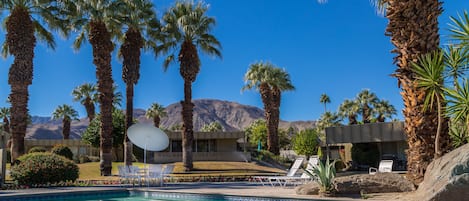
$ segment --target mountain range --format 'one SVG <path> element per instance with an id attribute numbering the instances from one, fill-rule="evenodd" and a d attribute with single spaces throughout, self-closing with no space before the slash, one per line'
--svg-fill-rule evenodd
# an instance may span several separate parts
<path id="1" fill-rule="evenodd" d="M 194 105 L 194 130 L 199 130 L 206 124 L 213 122 L 218 122 L 223 126 L 226 131 L 234 131 L 243 130 L 256 120 L 264 118 L 264 113 L 262 109 L 253 106 L 245 105 L 234 102 L 211 99 L 198 99 L 193 101 Z M 45 117 L 33 116 L 31 125 L 27 127 L 26 139 L 62 139 L 62 124 L 61 120 L 53 120 L 49 117 Z M 179 103 L 174 103 L 166 107 L 167 117 L 162 118 L 160 127 L 165 128 L 169 128 L 174 125 L 182 125 L 181 111 L 182 107 Z M 89 123 L 88 118 L 83 118 L 78 121 L 72 121 L 70 138 L 81 138 L 81 134 L 85 131 Z M 291 122 L 285 121 L 280 121 L 280 127 L 285 129 L 291 127 L 297 130 L 302 130 L 307 128 L 311 128 L 315 126 L 315 121 L 295 121 Z M 141 109 L 134 109 L 134 117 L 140 122 L 149 123 L 153 122 L 145 117 L 145 110 Z"/>

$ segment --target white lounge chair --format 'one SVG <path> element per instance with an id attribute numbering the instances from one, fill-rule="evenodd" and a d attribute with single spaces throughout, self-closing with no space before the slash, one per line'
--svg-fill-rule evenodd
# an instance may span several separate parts
<path id="1" fill-rule="evenodd" d="M 310 172 L 311 173 L 313 172 L 313 168 L 317 166 L 319 162 L 319 160 L 318 156 L 311 156 L 309 159 L 306 170 L 305 169 L 301 175 L 302 176 L 292 176 L 278 177 L 279 182 L 283 181 L 283 186 L 285 186 L 289 184 L 297 185 L 306 183 L 306 182 L 314 180 L 306 171 Z"/>
<path id="2" fill-rule="evenodd" d="M 276 182 L 277 183 L 281 186 L 283 186 L 286 181 L 285 179 L 288 179 L 294 177 L 303 164 L 304 158 L 297 158 L 291 167 L 289 171 L 286 176 L 272 176 L 267 178 L 267 179 L 271 185 L 271 186 L 275 186 Z"/>
<path id="3" fill-rule="evenodd" d="M 268 183 L 272 186 L 275 186 L 275 181 L 281 185 L 281 184 L 277 179 L 281 177 L 285 177 L 285 176 L 256 176 L 254 177 L 253 177 L 255 181 L 259 182 L 264 186 L 266 182 L 270 182 Z M 296 159 L 291 167 L 287 173 L 287 175 L 286 176 L 294 176 L 297 172 L 298 170 L 301 166 L 304 160 L 305 159 L 301 157 Z"/>
<path id="4" fill-rule="evenodd" d="M 381 160 L 378 168 L 370 167 L 369 170 L 369 174 L 372 175 L 377 174 L 375 173 L 392 172 L 393 160 Z"/>

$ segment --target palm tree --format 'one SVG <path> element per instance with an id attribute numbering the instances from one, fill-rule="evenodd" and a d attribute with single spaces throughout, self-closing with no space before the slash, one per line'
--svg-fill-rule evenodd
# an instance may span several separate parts
<path id="1" fill-rule="evenodd" d="M 1 107 L 0 110 L 0 118 L 4 119 L 3 120 L 3 131 L 8 132 L 6 133 L 10 133 L 10 120 L 9 122 L 10 116 L 10 108 L 6 107 Z"/>
<path id="2" fill-rule="evenodd" d="M 378 99 L 374 93 L 369 91 L 370 90 L 366 89 L 364 90 L 363 90 L 357 95 L 356 100 L 361 110 L 362 119 L 363 123 L 370 123 L 371 121 L 371 114 L 372 110 L 369 105 L 373 105 Z"/>
<path id="3" fill-rule="evenodd" d="M 320 101 L 320 103 L 324 104 L 324 110 L 325 108 L 324 112 L 327 112 L 326 104 L 329 103 L 331 103 L 330 97 L 326 94 L 324 93 L 325 94 L 321 94 Z"/>
<path id="4" fill-rule="evenodd" d="M 147 109 L 146 114 L 145 114 L 148 119 L 152 119 L 155 127 L 159 128 L 161 119 L 162 118 L 167 116 L 167 114 L 164 107 L 161 105 L 157 103 L 152 103 L 152 105 Z"/>
<path id="5" fill-rule="evenodd" d="M 132 144 L 127 136 L 127 130 L 133 123 L 133 107 L 134 85 L 136 85 L 140 76 L 140 60 L 141 50 L 144 46 L 145 40 L 144 35 L 147 29 L 152 29 L 151 25 L 159 24 L 155 13 L 153 10 L 153 5 L 151 1 L 143 0 L 125 0 L 126 6 L 127 7 L 122 14 L 122 21 L 126 29 L 123 40 L 119 52 L 123 59 L 122 78 L 126 85 L 126 113 L 124 149 L 124 162 L 127 166 L 132 164 Z"/>
<path id="6" fill-rule="evenodd" d="M 11 122 L 10 122 L 12 138 L 11 151 L 11 158 L 13 162 L 21 155 L 25 153 L 24 138 L 26 132 L 28 112 L 28 101 L 29 97 L 28 86 L 32 84 L 33 74 L 33 67 L 34 49 L 36 45 L 36 39 L 46 43 L 50 49 L 55 49 L 55 41 L 53 35 L 49 30 L 60 30 L 63 35 L 67 36 L 68 32 L 66 28 L 66 24 L 59 18 L 62 14 L 57 2 L 53 1 L 13 0 L 8 1 L 0 1 L 0 9 L 10 12 L 5 16 L 6 22 L 4 26 L 7 32 L 2 52 L 5 57 L 9 54 L 14 55 L 14 60 L 10 68 L 9 73 L 8 82 L 11 86 L 11 92 L 10 96 L 11 104 Z"/>
<path id="7" fill-rule="evenodd" d="M 62 119 L 63 127 L 62 129 L 63 139 L 69 139 L 71 127 L 71 121 L 74 120 L 78 120 L 78 115 L 77 111 L 72 108 L 72 106 L 65 104 L 58 106 L 52 115 L 52 119 Z"/>
<path id="8" fill-rule="evenodd" d="M 355 101 L 346 99 L 339 107 L 339 111 L 338 114 L 339 116 L 344 118 L 348 118 L 348 124 L 350 125 L 354 125 L 358 123 L 357 118 L 358 113 L 360 109 L 360 108 L 359 104 Z"/>
<path id="9" fill-rule="evenodd" d="M 412 63 L 414 67 L 412 70 L 416 73 L 415 78 L 418 84 L 418 87 L 422 90 L 424 90 L 426 95 L 424 103 L 424 110 L 431 110 L 435 108 L 435 103 L 437 108 L 438 122 L 434 146 L 435 148 L 434 153 L 434 157 L 437 158 L 442 155 L 440 144 L 441 132 L 443 124 L 446 128 L 448 126 L 446 120 L 444 123 L 443 113 L 443 109 L 446 104 L 444 98 L 444 77 L 443 75 L 445 67 L 444 62 L 444 54 L 440 51 L 433 52 L 435 53 L 425 55 L 420 58 L 417 63 Z"/>
<path id="10" fill-rule="evenodd" d="M 316 127 L 316 128 L 321 135 L 321 137 L 320 135 L 321 140 L 325 140 L 325 130 L 327 127 L 331 127 L 340 126 L 341 124 L 341 120 L 340 116 L 336 113 L 332 112 L 326 112 L 322 114 L 317 122 Z"/>
<path id="11" fill-rule="evenodd" d="M 445 76 L 453 79 L 453 85 L 455 90 L 458 85 L 458 80 L 459 78 L 464 76 L 465 72 L 468 70 L 469 66 L 469 48 L 457 47 L 453 46 L 455 45 L 450 45 L 446 51 L 444 53 L 444 60 L 445 64 L 447 67 L 446 69 Z"/>
<path id="12" fill-rule="evenodd" d="M 111 40 L 114 34 L 119 33 L 120 27 L 115 23 L 117 18 L 117 13 L 123 9 L 121 1 L 99 0 L 94 1 L 80 0 L 69 2 L 68 7 L 73 27 L 80 31 L 74 43 L 74 47 L 77 51 L 87 38 L 91 45 L 93 52 L 93 62 L 96 67 L 98 98 L 101 116 L 101 131 L 100 154 L 101 162 L 100 167 L 102 176 L 110 176 L 112 167 L 112 128 L 113 90 L 113 84 L 111 62 L 111 54 L 114 49 L 114 45 Z"/>
<path id="13" fill-rule="evenodd" d="M 378 11 L 385 11 L 385 15 L 389 22 L 386 29 L 385 34 L 391 37 L 391 43 L 396 47 L 392 52 L 397 54 L 393 61 L 397 64 L 397 68 L 393 76 L 398 79 L 398 86 L 402 89 L 401 93 L 405 107 L 403 113 L 405 118 L 404 129 L 407 136 L 408 147 L 407 156 L 407 166 L 408 172 L 407 176 L 416 186 L 422 181 L 428 165 L 433 160 L 434 142 L 434 134 L 437 129 L 437 109 L 428 110 L 424 112 L 423 107 L 426 95 L 424 91 L 420 90 L 415 80 L 415 75 L 412 70 L 413 66 L 410 64 L 421 56 L 439 49 L 440 37 L 439 33 L 438 18 L 442 12 L 442 3 L 438 0 L 416 0 L 412 1 L 404 0 L 373 0 L 372 3 L 377 7 Z M 460 39 L 469 42 L 469 35 L 459 34 Z M 441 132 L 446 133 L 447 129 L 443 128 Z M 460 28 L 461 33 L 465 33 Z M 327 0 L 318 0 L 324 2 Z"/>
<path id="14" fill-rule="evenodd" d="M 264 112 L 267 123 L 268 151 L 269 151 L 277 155 L 279 154 L 278 129 L 280 110 L 279 112 L 281 97 L 281 92 L 284 91 L 294 90 L 294 86 L 292 84 L 288 73 L 282 69 L 278 68 L 269 62 L 260 62 L 249 65 L 250 67 L 244 77 L 246 84 L 242 89 L 243 90 L 251 89 L 255 88 L 260 93 L 262 101 L 264 105 Z"/>
<path id="15" fill-rule="evenodd" d="M 89 121 L 90 122 L 94 119 L 95 115 L 95 104 L 96 90 L 96 86 L 90 83 L 85 83 L 81 85 L 76 87 L 72 92 L 73 99 L 74 101 L 78 101 L 85 107 Z"/>
<path id="16" fill-rule="evenodd" d="M 390 101 L 384 100 L 379 100 L 373 104 L 373 113 L 376 113 L 377 115 L 377 121 L 380 122 L 385 122 L 385 119 L 388 118 L 392 118 L 392 116 L 397 114 L 397 111 L 393 105 L 388 102 Z"/>
<path id="17" fill-rule="evenodd" d="M 164 14 L 163 19 L 165 23 L 161 30 L 167 35 L 165 42 L 160 47 L 159 51 L 166 53 L 172 51 L 170 55 L 165 58 L 164 67 L 166 70 L 170 64 L 176 60 L 174 53 L 178 51 L 177 58 L 180 64 L 180 73 L 184 81 L 184 100 L 180 102 L 182 106 L 183 132 L 182 142 L 183 150 L 183 163 L 185 172 L 191 170 L 193 166 L 192 161 L 193 125 L 193 110 L 194 104 L 191 102 L 192 98 L 192 84 L 200 70 L 200 62 L 198 50 L 210 55 L 221 57 L 220 47 L 221 48 L 220 42 L 210 33 L 212 28 L 215 24 L 215 18 L 205 15 L 209 7 L 201 2 L 194 4 L 188 0 L 183 2 L 178 2 Z"/>

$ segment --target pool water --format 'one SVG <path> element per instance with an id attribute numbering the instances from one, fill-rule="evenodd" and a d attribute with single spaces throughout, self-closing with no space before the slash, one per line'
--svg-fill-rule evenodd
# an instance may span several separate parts
<path id="1" fill-rule="evenodd" d="M 270 198 L 224 195 L 220 194 L 206 194 L 184 193 L 165 192 L 155 191 L 118 191 L 106 192 L 100 191 L 102 192 L 93 192 L 60 194 L 46 195 L 16 198 L 7 198 L 6 201 L 28 200 L 29 201 L 100 201 L 185 201 L 189 200 L 200 201 L 248 201 L 252 200 L 259 201 L 282 201 L 303 200 L 301 199 Z"/>

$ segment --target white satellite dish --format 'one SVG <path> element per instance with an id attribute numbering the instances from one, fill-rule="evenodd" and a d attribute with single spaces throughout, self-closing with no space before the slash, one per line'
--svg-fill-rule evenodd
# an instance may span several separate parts
<path id="1" fill-rule="evenodd" d="M 157 128 L 152 125 L 144 124 L 137 123 L 128 128 L 127 135 L 130 141 L 137 146 L 144 149 L 144 163 L 146 163 L 146 150 L 155 151 L 159 151 L 163 150 L 167 148 L 169 144 L 169 138 L 161 129 Z"/>

